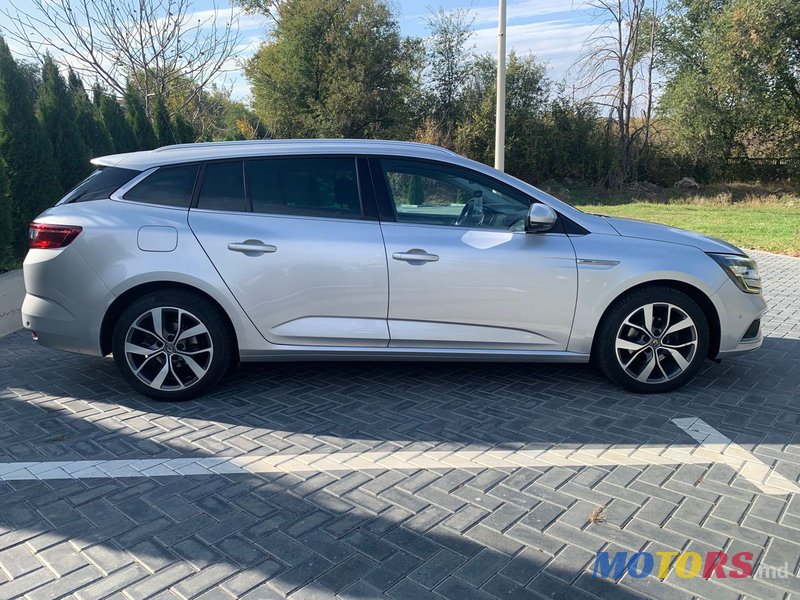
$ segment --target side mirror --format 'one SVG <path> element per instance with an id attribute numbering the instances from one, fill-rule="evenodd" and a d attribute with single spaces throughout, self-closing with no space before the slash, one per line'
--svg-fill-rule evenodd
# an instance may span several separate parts
<path id="1" fill-rule="evenodd" d="M 542 233 L 551 230 L 555 225 L 557 221 L 557 213 L 550 207 L 541 203 L 532 203 L 528 212 L 526 227 L 526 231 L 530 233 Z"/>

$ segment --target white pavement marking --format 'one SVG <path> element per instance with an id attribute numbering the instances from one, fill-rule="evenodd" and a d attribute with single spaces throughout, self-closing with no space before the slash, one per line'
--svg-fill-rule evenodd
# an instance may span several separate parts
<path id="1" fill-rule="evenodd" d="M 699 449 L 695 451 L 696 455 L 705 456 L 709 462 L 725 464 L 737 470 L 737 475 L 754 485 L 766 494 L 781 495 L 791 493 L 800 494 L 800 486 L 781 475 L 768 465 L 699 418 L 678 418 L 671 421 L 695 439 L 700 445 Z"/>
<path id="2" fill-rule="evenodd" d="M 555 446 L 546 449 L 515 451 L 510 450 L 404 451 L 379 451 L 260 455 L 247 454 L 236 457 L 198 457 L 167 459 L 0 463 L 0 481 L 22 480 L 152 477 L 222 474 L 292 474 L 330 472 L 441 469 L 463 468 L 468 469 L 536 467 L 635 466 L 720 463 L 731 467 L 742 477 L 767 494 L 800 493 L 799 487 L 698 418 L 673 419 L 675 424 L 697 440 L 700 445 L 584 447 L 575 448 Z"/>

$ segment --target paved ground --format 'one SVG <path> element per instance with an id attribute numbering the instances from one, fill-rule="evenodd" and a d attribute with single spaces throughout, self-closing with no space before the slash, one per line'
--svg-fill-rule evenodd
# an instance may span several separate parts
<path id="1" fill-rule="evenodd" d="M 5 273 L 0 273 L 0 336 L 4 336 L 21 328 L 21 323 L 20 308 L 25 294 L 22 273 L 21 269 Z"/>
<path id="2" fill-rule="evenodd" d="M 800 592 L 800 495 L 766 494 L 723 462 L 662 461 L 605 464 L 514 467 L 502 462 L 453 468 L 437 463 L 416 466 L 405 459 L 388 468 L 356 461 L 346 468 L 191 474 L 193 460 L 228 457 L 357 453 L 366 456 L 425 454 L 502 457 L 504 451 L 537 451 L 598 456 L 610 448 L 632 456 L 691 452 L 698 443 L 671 419 L 701 419 L 794 483 L 800 476 L 800 260 L 759 254 L 771 310 L 765 326 L 770 335 L 760 353 L 708 366 L 694 384 L 675 394 L 643 397 L 626 394 L 605 382 L 592 367 L 503 365 L 333 364 L 246 367 L 205 400 L 175 405 L 151 403 L 133 395 L 117 376 L 112 362 L 40 349 L 22 333 L 0 339 L 0 468 L 13 462 L 189 459 L 182 475 L 145 477 L 119 470 L 111 477 L 0 481 L 0 598 L 106 597 L 211 598 L 326 598 L 336 594 L 350 598 L 406 598 L 641 597 L 776 598 Z M 599 551 L 752 551 L 759 565 L 787 567 L 788 577 L 680 578 L 672 568 L 665 580 L 624 575 L 619 580 L 591 578 L 594 555 Z M 590 522 L 590 514 L 600 505 L 606 521 Z"/>

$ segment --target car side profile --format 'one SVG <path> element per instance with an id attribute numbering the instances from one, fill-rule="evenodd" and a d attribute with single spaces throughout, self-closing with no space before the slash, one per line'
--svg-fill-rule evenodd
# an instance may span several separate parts
<path id="1" fill-rule="evenodd" d="M 207 393 L 234 364 L 250 361 L 357 360 L 594 362 L 609 379 L 634 392 L 664 392 L 688 383 L 707 358 L 718 359 L 758 348 L 762 342 L 760 320 L 766 310 L 756 263 L 737 247 L 704 235 L 648 223 L 586 214 L 511 176 L 438 147 L 412 143 L 357 140 L 278 140 L 179 145 L 94 159 L 97 170 L 30 225 L 30 249 L 24 263 L 26 295 L 22 309 L 23 326 L 44 346 L 99 356 L 112 355 L 124 378 L 139 392 L 157 400 L 184 400 Z"/>

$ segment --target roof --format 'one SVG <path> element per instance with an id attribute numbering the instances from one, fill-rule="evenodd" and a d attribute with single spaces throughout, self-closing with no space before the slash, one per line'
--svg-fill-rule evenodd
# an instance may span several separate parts
<path id="1" fill-rule="evenodd" d="M 104 156 L 92 159 L 92 163 L 99 166 L 114 166 L 142 171 L 157 166 L 207 160 L 231 158 L 313 153 L 318 154 L 379 154 L 433 158 L 458 157 L 455 153 L 441 147 L 418 143 L 382 140 L 322 139 L 312 140 L 262 140 L 181 144 L 161 147 L 154 150 Z"/>

